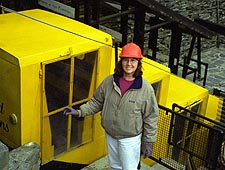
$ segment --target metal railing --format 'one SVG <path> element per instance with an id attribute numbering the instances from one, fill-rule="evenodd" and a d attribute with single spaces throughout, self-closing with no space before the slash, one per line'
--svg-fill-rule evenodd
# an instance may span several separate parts
<path id="1" fill-rule="evenodd" d="M 172 110 L 163 106 L 159 105 L 160 111 L 158 126 L 158 137 L 156 142 L 154 143 L 153 150 L 157 150 L 157 152 L 153 152 L 152 156 L 149 158 L 170 169 L 189 169 L 193 170 L 202 168 L 209 169 L 213 170 L 218 168 L 218 159 L 220 152 L 221 146 L 224 139 L 224 135 L 225 127 L 221 124 L 204 116 L 191 111 L 178 105 L 174 104 Z"/>

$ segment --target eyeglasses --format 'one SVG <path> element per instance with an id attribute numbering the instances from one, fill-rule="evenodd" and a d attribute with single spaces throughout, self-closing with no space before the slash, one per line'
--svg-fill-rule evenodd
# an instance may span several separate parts
<path id="1" fill-rule="evenodd" d="M 138 62 L 138 59 L 132 58 L 126 58 L 122 59 L 122 62 L 127 63 L 131 62 L 129 63 L 133 64 L 135 63 Z"/>

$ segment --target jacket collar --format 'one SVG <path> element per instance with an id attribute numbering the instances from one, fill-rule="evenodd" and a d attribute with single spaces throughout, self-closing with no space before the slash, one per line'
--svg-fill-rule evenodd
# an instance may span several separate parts
<path id="1" fill-rule="evenodd" d="M 134 81 L 134 82 L 129 89 L 140 89 L 142 86 L 142 77 L 136 77 Z M 120 87 L 119 82 L 119 80 L 120 76 L 113 74 L 114 81 L 118 87 Z"/>

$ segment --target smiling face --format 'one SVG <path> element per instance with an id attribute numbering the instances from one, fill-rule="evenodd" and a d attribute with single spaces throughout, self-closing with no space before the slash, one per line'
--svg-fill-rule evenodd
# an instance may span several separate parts
<path id="1" fill-rule="evenodd" d="M 123 58 L 122 61 L 122 66 L 124 73 L 124 77 L 128 79 L 133 78 L 134 78 L 133 75 L 135 72 L 138 66 L 138 59 L 132 58 Z"/>

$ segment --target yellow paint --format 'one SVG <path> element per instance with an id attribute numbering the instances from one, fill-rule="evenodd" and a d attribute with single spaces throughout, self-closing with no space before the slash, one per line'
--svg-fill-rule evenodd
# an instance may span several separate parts
<path id="1" fill-rule="evenodd" d="M 217 114 L 214 114 L 218 112 L 218 107 L 220 100 L 219 98 L 213 95 L 209 95 L 209 98 L 207 106 L 206 117 L 207 117 L 213 120 L 216 120 L 217 116 Z"/>

